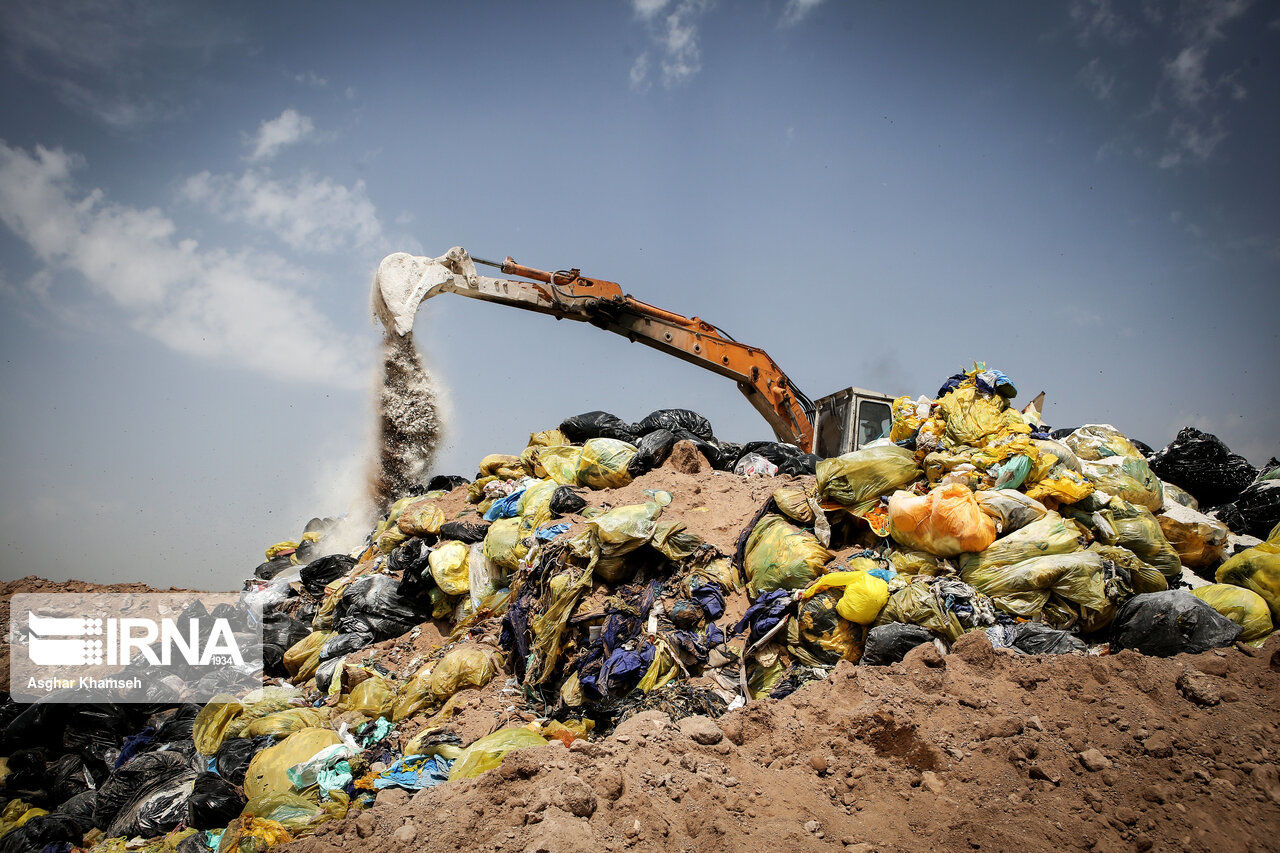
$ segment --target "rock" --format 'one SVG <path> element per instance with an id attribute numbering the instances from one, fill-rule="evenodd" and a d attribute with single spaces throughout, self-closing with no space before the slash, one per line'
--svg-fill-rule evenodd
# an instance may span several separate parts
<path id="1" fill-rule="evenodd" d="M 623 774 L 615 767 L 610 766 L 602 769 L 596 779 L 596 786 L 602 796 L 611 801 L 616 801 L 623 794 L 625 786 Z"/>
<path id="2" fill-rule="evenodd" d="M 1161 758 L 1167 758 L 1172 756 L 1173 752 L 1173 743 L 1171 738 L 1166 732 L 1157 732 L 1147 738 L 1142 742 L 1144 752 L 1154 757 Z"/>
<path id="3" fill-rule="evenodd" d="M 940 795 L 946 785 L 934 771 L 927 770 L 922 773 L 922 785 L 933 794 Z"/>
<path id="4" fill-rule="evenodd" d="M 393 787 L 380 790 L 376 793 L 375 800 L 375 805 L 379 807 L 398 807 L 409 801 L 411 795 L 408 791 L 398 788 Z"/>
<path id="5" fill-rule="evenodd" d="M 1083 751 L 1078 754 L 1078 758 L 1080 762 L 1085 769 L 1091 772 L 1096 772 L 1111 767 L 1111 761 L 1099 750 L 1095 748 L 1091 748 Z"/>
<path id="6" fill-rule="evenodd" d="M 718 743 L 723 737 L 723 733 L 713 720 L 705 716 L 697 715 L 679 720 L 679 727 L 681 732 L 699 744 L 710 745 Z"/>
<path id="7" fill-rule="evenodd" d="M 1050 768 L 1038 763 L 1030 765 L 1029 772 L 1030 778 L 1040 780 L 1047 781 L 1056 786 L 1060 783 L 1061 777 Z"/>
<path id="8" fill-rule="evenodd" d="M 1229 662 L 1225 658 L 1209 655 L 1203 655 L 1196 661 L 1196 668 L 1200 671 L 1206 674 L 1219 677 L 1228 677 L 1230 670 Z"/>
<path id="9" fill-rule="evenodd" d="M 1190 701 L 1196 704 L 1207 707 L 1219 704 L 1221 700 L 1221 694 L 1214 678 L 1188 666 L 1179 676 L 1176 682 L 1177 689 Z"/>
<path id="10" fill-rule="evenodd" d="M 976 667 L 987 669 L 991 668 L 995 662 L 995 652 L 987 635 L 982 631 L 973 631 L 960 636 L 950 649 L 950 654 Z"/>
<path id="11" fill-rule="evenodd" d="M 806 822 L 804 826 L 805 831 L 813 834 L 819 832 L 821 829 L 821 822 L 815 819 L 813 819 Z"/>
<path id="12" fill-rule="evenodd" d="M 1025 728 L 1024 723 L 1016 717 L 1010 716 L 999 716 L 991 719 L 982 726 L 976 735 L 979 740 L 987 740 L 997 738 L 1008 738 L 1021 734 Z"/>
<path id="13" fill-rule="evenodd" d="M 667 460 L 666 465 L 678 472 L 688 474 L 696 474 L 709 469 L 710 464 L 694 443 L 688 440 L 680 440 L 675 443 Z"/>
<path id="14" fill-rule="evenodd" d="M 392 838 L 397 841 L 404 844 L 410 844 L 416 839 L 417 835 L 416 827 L 411 821 L 395 830 L 392 834 Z"/>
<path id="15" fill-rule="evenodd" d="M 826 759 L 821 753 L 816 752 L 810 755 L 809 762 L 810 766 L 819 774 L 824 774 L 828 766 Z"/>
<path id="16" fill-rule="evenodd" d="M 375 825 L 375 818 L 373 814 L 366 811 L 357 816 L 355 823 L 356 833 L 359 838 L 367 838 L 373 836 Z"/>
<path id="17" fill-rule="evenodd" d="M 576 817 L 585 818 L 590 817 L 595 811 L 597 804 L 596 796 L 591 787 L 580 778 L 573 776 L 556 788 L 554 795 L 554 802 L 560 808 Z"/>

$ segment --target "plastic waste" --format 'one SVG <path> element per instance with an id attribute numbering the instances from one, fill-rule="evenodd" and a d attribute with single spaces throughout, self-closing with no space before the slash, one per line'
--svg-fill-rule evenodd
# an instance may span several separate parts
<path id="1" fill-rule="evenodd" d="M 831 559 L 831 554 L 812 534 L 793 526 L 779 515 L 767 514 L 756 524 L 746 543 L 744 566 L 749 596 L 754 599 L 763 593 L 780 589 L 801 590 L 823 572 L 825 564 Z"/>
<path id="2" fill-rule="evenodd" d="M 691 433 L 705 440 L 710 440 L 714 438 L 712 426 L 708 419 L 689 409 L 662 409 L 651 413 L 635 425 L 634 430 L 637 435 L 646 436 L 658 430 L 666 430 L 674 433 L 681 430 Z"/>
<path id="3" fill-rule="evenodd" d="M 211 829 L 224 827 L 239 815 L 246 799 L 237 786 L 216 773 L 202 773 L 197 776 L 193 784 L 191 795 L 187 802 L 187 824 L 198 829 Z"/>
<path id="4" fill-rule="evenodd" d="M 632 443 L 636 440 L 637 431 L 634 426 L 609 413 L 601 411 L 592 411 L 565 419 L 560 425 L 559 430 L 570 442 L 584 442 L 591 439 L 606 438 Z"/>
<path id="5" fill-rule="evenodd" d="M 819 578 L 800 593 L 802 600 L 826 589 L 839 589 L 843 592 L 835 607 L 840 616 L 850 622 L 865 626 L 873 623 L 889 599 L 889 584 L 863 570 L 831 572 Z"/>
<path id="6" fill-rule="evenodd" d="M 968 575 L 981 572 L 984 577 L 990 577 L 991 573 L 1031 558 L 1052 554 L 1068 553 L 1080 549 L 1079 532 L 1073 527 L 1068 527 L 1064 519 L 1057 512 L 1048 512 L 1044 517 L 998 539 L 983 551 L 975 554 L 967 553 L 958 558 L 961 577 L 968 581 Z"/>
<path id="7" fill-rule="evenodd" d="M 1181 487 L 1194 496 L 1202 506 L 1213 507 L 1233 501 L 1256 479 L 1257 471 L 1244 457 L 1234 453 L 1216 436 L 1189 426 L 1182 429 L 1171 443 L 1154 454 L 1149 461 L 1151 469 L 1162 479 Z"/>
<path id="8" fill-rule="evenodd" d="M 449 541 L 440 544 L 430 553 L 429 562 L 432 575 L 440 589 L 447 595 L 461 595 L 469 592 L 468 554 L 469 556 L 469 547 L 461 542 Z"/>
<path id="9" fill-rule="evenodd" d="M 1234 531 L 1259 538 L 1266 538 L 1270 529 L 1280 523 L 1280 480 L 1276 475 L 1280 470 L 1280 466 L 1273 466 L 1264 479 L 1261 475 L 1258 481 L 1245 488 L 1235 500 L 1216 509 L 1214 514 Z"/>
<path id="10" fill-rule="evenodd" d="M 1231 584 L 1251 590 L 1259 595 L 1266 601 L 1274 623 L 1280 623 L 1280 535 L 1273 531 L 1267 541 L 1239 553 L 1227 560 L 1216 570 L 1215 579 L 1218 583 Z"/>
<path id="11" fill-rule="evenodd" d="M 868 632 L 862 656 L 859 662 L 862 665 L 889 665 L 901 661 L 908 651 L 922 644 L 933 642 L 933 635 L 920 625 L 892 622 L 871 628 Z"/>
<path id="12" fill-rule="evenodd" d="M 176 752 L 163 751 L 143 754 L 114 772 L 101 786 L 95 799 L 94 824 L 104 828 L 108 836 L 134 836 L 153 837 L 176 827 L 187 820 L 186 803 L 191 794 L 197 773 L 183 756 Z"/>
<path id="13" fill-rule="evenodd" d="M 1094 551 L 1077 551 L 1070 553 L 1034 557 L 1009 566 L 1001 566 L 988 571 L 978 570 L 962 572 L 963 580 L 990 597 L 995 608 L 1019 617 L 1047 622 L 1053 627 L 1068 628 L 1078 623 L 1084 632 L 1097 630 L 1108 624 L 1115 611 L 1115 604 L 1108 593 L 1103 559 Z M 1058 607 L 1048 608 L 1052 601 Z"/>
<path id="14" fill-rule="evenodd" d="M 842 505 L 859 514 L 870 509 L 880 497 L 906 485 L 922 474 L 911 451 L 895 445 L 885 445 L 852 452 L 836 458 L 823 460 L 817 464 L 817 491 L 820 499 Z"/>
<path id="15" fill-rule="evenodd" d="M 325 585 L 347 574 L 355 566 L 356 562 L 353 558 L 340 554 L 333 554 L 316 559 L 301 568 L 301 580 L 304 588 L 313 596 L 322 595 Z"/>
<path id="16" fill-rule="evenodd" d="M 438 534 L 445 521 L 444 512 L 430 499 L 423 498 L 407 505 L 401 513 L 397 521 L 397 527 L 403 533 L 410 536 L 422 536 Z"/>
<path id="17" fill-rule="evenodd" d="M 1013 624 L 1005 624 L 988 627 L 985 632 L 995 648 L 1009 648 L 1021 654 L 1038 655 L 1084 654 L 1088 652 L 1085 643 L 1073 634 L 1038 622 L 1022 622 Z"/>
<path id="18" fill-rule="evenodd" d="M 860 630 L 855 627 L 836 610 L 843 591 L 837 589 L 816 592 L 799 603 L 795 620 L 787 627 L 795 626 L 795 636 L 789 646 L 792 653 L 806 665 L 827 667 L 832 666 L 844 659 L 856 662 L 861 654 Z"/>
<path id="19" fill-rule="evenodd" d="M 1242 627 L 1184 589 L 1135 595 L 1120 607 L 1114 618 L 1111 648 L 1114 653 L 1124 649 L 1134 649 L 1146 655 L 1166 657 L 1185 652 L 1195 654 L 1231 644 L 1242 635 Z"/>
<path id="20" fill-rule="evenodd" d="M 214 768 L 219 775 L 234 785 L 243 785 L 244 777 L 250 761 L 256 753 L 271 744 L 267 738 L 235 738 L 227 741 L 218 749 L 214 763 Z"/>
<path id="21" fill-rule="evenodd" d="M 452 766 L 448 781 L 473 778 L 499 766 L 506 755 L 513 750 L 545 745 L 549 742 L 540 735 L 526 728 L 509 728 L 500 730 L 477 740 L 465 749 Z"/>
<path id="22" fill-rule="evenodd" d="M 1246 642 L 1262 639 L 1273 631 L 1273 621 L 1266 600 L 1252 590 L 1230 584 L 1214 583 L 1191 590 L 1192 594 L 1208 604 L 1221 614 L 1240 626 L 1242 630 L 1240 640 Z"/>
<path id="23" fill-rule="evenodd" d="M 1161 514 L 1157 516 L 1157 521 L 1165 538 L 1176 553 L 1182 565 L 1195 569 L 1214 569 L 1224 561 L 1229 542 L 1230 532 L 1226 525 L 1193 509 L 1175 503 L 1171 505 L 1167 502 Z"/>
<path id="24" fill-rule="evenodd" d="M 1097 489 L 1153 512 L 1158 511 L 1163 507 L 1164 499 L 1161 481 L 1151 470 L 1145 460 L 1140 457 L 1112 456 L 1093 461 L 1083 462 L 1083 474 Z"/>
<path id="25" fill-rule="evenodd" d="M 982 510 L 996 522 L 997 535 L 1010 533 L 1019 529 L 1044 517 L 1048 511 L 1043 504 L 1015 489 L 1006 488 L 997 490 L 987 490 L 976 492 L 974 496 Z"/>
<path id="26" fill-rule="evenodd" d="M 747 453 L 740 458 L 734 467 L 734 473 L 740 476 L 764 476 L 771 477 L 776 475 L 779 470 L 778 466 L 756 453 Z"/>
<path id="27" fill-rule="evenodd" d="M 398 591 L 399 582 L 392 576 L 376 574 L 357 578 L 345 588 L 337 607 L 335 627 L 342 633 L 359 633 L 372 634 L 377 640 L 400 636 L 427 618 L 427 614 L 418 609 L 413 601 L 400 595 Z"/>
<path id="28" fill-rule="evenodd" d="M 949 484 L 937 487 L 922 497 L 906 491 L 896 491 L 889 500 L 889 533 L 894 540 L 909 549 L 923 550 L 944 557 L 951 557 L 966 552 L 981 552 L 997 538 L 995 521 L 984 512 L 971 491 L 965 485 Z"/>
<path id="29" fill-rule="evenodd" d="M 1095 461 L 1111 457 L 1127 457 L 1141 459 L 1144 455 L 1131 440 L 1110 424 L 1089 424 L 1077 428 L 1063 439 L 1062 443 L 1071 449 L 1080 461 Z"/>
<path id="30" fill-rule="evenodd" d="M 305 762 L 327 747 L 341 743 L 339 736 L 333 730 L 318 728 L 305 728 L 290 735 L 280 742 L 257 753 L 251 761 L 245 775 L 244 791 L 249 800 L 257 800 L 267 795 L 291 792 L 293 786 L 287 771 L 295 765 Z"/>

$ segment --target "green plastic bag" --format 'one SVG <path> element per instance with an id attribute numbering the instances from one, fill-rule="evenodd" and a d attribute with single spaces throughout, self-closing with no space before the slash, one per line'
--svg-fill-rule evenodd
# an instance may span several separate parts
<path id="1" fill-rule="evenodd" d="M 642 504 L 627 505 L 604 512 L 588 522 L 586 530 L 572 541 L 571 547 L 581 556 L 589 557 L 594 575 L 613 584 L 623 580 L 631 573 L 624 557 L 650 541 L 658 531 L 657 521 L 663 510 L 663 505 L 655 499 Z"/>
<path id="2" fill-rule="evenodd" d="M 1088 424 L 1075 430 L 1063 439 L 1063 443 L 1072 450 L 1080 461 L 1095 461 L 1111 457 L 1125 457 L 1143 460 L 1143 454 L 1131 441 L 1114 427 L 1108 424 Z"/>
<path id="3" fill-rule="evenodd" d="M 996 608 L 1022 618 L 1043 621 L 1058 629 L 1072 626 L 1062 623 L 1063 615 L 1078 614 L 1080 627 L 1087 632 L 1097 630 L 1108 625 L 1114 615 L 1115 603 L 1108 597 L 1102 556 L 1090 550 L 1031 558 L 1011 566 L 962 573 L 963 580 L 990 597 Z M 1052 602 L 1059 606 L 1049 607 Z"/>
<path id="4" fill-rule="evenodd" d="M 1243 630 L 1239 640 L 1249 642 L 1269 636 L 1273 629 L 1273 620 L 1266 600 L 1260 595 L 1252 590 L 1230 584 L 1216 583 L 1190 590 L 1192 594 L 1206 602 L 1221 614 L 1240 625 Z"/>
<path id="5" fill-rule="evenodd" d="M 784 588 L 792 590 L 802 589 L 822 573 L 825 565 L 833 556 L 812 534 L 794 527 L 779 515 L 767 514 L 757 523 L 746 543 L 744 566 L 748 594 L 753 600 L 762 593 Z"/>
<path id="6" fill-rule="evenodd" d="M 816 468 L 818 497 L 824 501 L 831 501 L 850 508 L 856 513 L 862 513 L 872 508 L 879 497 L 907 485 L 922 474 L 911 451 L 896 445 L 884 445 L 856 451 L 839 457 L 818 461 Z"/>
<path id="7" fill-rule="evenodd" d="M 581 451 L 577 473 L 577 484 L 596 489 L 620 488 L 631 482 L 631 476 L 627 467 L 638 451 L 635 446 L 619 440 L 606 438 L 595 438 L 587 441 Z"/>
<path id="8" fill-rule="evenodd" d="M 511 751 L 526 748 L 546 745 L 548 741 L 540 735 L 526 728 L 510 728 L 500 730 L 479 739 L 465 749 L 450 770 L 449 782 L 473 778 L 501 765 L 503 758 Z"/>
<path id="9" fill-rule="evenodd" d="M 1135 594 L 1163 591 L 1168 589 L 1168 581 L 1159 569 L 1145 562 L 1130 550 L 1116 545 L 1109 545 L 1099 542 L 1089 544 L 1088 550 L 1098 553 L 1104 560 L 1108 560 L 1129 572 L 1133 589 Z"/>
<path id="10" fill-rule="evenodd" d="M 1127 502 L 1119 498 L 1113 498 L 1104 509 L 1091 515 L 1098 538 L 1106 544 L 1118 545 L 1131 551 L 1144 561 L 1160 570 L 1170 582 L 1181 579 L 1182 569 L 1178 553 L 1166 539 L 1159 523 L 1153 514 L 1146 509 Z"/>
<path id="11" fill-rule="evenodd" d="M 896 622 L 919 625 L 951 643 L 966 631 L 955 614 L 946 609 L 936 595 L 928 579 L 921 577 L 911 579 L 906 586 L 892 593 L 876 620 L 876 626 Z"/>

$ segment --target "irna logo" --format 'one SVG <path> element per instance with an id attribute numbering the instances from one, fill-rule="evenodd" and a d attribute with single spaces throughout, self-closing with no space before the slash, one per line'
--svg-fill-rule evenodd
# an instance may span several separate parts
<path id="1" fill-rule="evenodd" d="M 32 663 L 41 666 L 63 666 L 126 665 L 139 658 L 155 666 L 170 666 L 177 658 L 193 666 L 208 666 L 212 664 L 232 664 L 244 667 L 243 655 L 226 618 L 153 619 L 149 618 L 47 617 L 28 611 L 28 655 Z"/>

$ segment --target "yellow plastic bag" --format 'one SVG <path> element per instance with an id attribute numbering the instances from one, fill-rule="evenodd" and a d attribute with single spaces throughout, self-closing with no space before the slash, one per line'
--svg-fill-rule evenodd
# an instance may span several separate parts
<path id="1" fill-rule="evenodd" d="M 192 735 L 195 747 L 200 754 L 207 756 L 215 755 L 226 738 L 228 730 L 234 720 L 244 712 L 244 707 L 236 698 L 223 694 L 214 698 L 199 711 L 193 725 Z"/>
<path id="2" fill-rule="evenodd" d="M 218 853 L 257 853 L 294 840 L 294 838 L 282 824 L 249 815 L 233 820 L 221 837 L 217 849 Z"/>
<path id="3" fill-rule="evenodd" d="M 291 833 L 297 834 L 325 822 L 343 818 L 346 814 L 350 805 L 346 794 L 340 791 L 328 791 L 330 799 L 322 804 L 302 795 L 290 792 L 274 793 L 255 798 L 250 798 L 242 811 L 242 817 L 253 816 L 282 826 Z"/>
<path id="4" fill-rule="evenodd" d="M 327 723 L 330 715 L 329 708 L 319 708 L 301 707 L 271 713 L 249 722 L 239 735 L 245 737 L 255 737 L 270 735 L 280 738 L 309 727 L 320 727 Z"/>
<path id="5" fill-rule="evenodd" d="M 1273 530 L 1267 541 L 1233 556 L 1217 569 L 1215 577 L 1218 583 L 1227 583 L 1246 588 L 1260 595 L 1267 603 L 1273 622 L 1280 622 L 1280 542 L 1277 538 L 1277 530 Z"/>
<path id="6" fill-rule="evenodd" d="M 959 566 L 962 577 L 967 583 L 974 583 L 966 576 L 975 573 L 987 573 L 1011 566 L 1030 558 L 1047 555 L 1068 553 L 1082 549 L 1078 533 L 1074 526 L 1069 526 L 1058 513 L 1050 512 L 1041 519 L 997 540 L 985 550 L 976 554 L 966 553 L 959 558 Z"/>
<path id="7" fill-rule="evenodd" d="M 421 536 L 438 534 L 440 528 L 445 522 L 445 517 L 443 511 L 428 499 L 420 499 L 407 505 L 401 513 L 397 521 L 397 529 L 408 536 Z"/>
<path id="8" fill-rule="evenodd" d="M 801 593 L 801 598 L 806 599 L 817 593 L 827 589 L 839 588 L 844 591 L 836 606 L 836 610 L 841 617 L 851 622 L 865 626 L 873 623 L 889 599 L 889 588 L 887 582 L 863 570 L 833 572 L 819 578 Z"/>
<path id="9" fill-rule="evenodd" d="M 468 556 L 469 550 L 468 545 L 455 541 L 445 541 L 430 552 L 428 559 L 431 573 L 440 589 L 447 595 L 456 596 L 469 592 Z"/>
<path id="10" fill-rule="evenodd" d="M 1215 568 L 1225 560 L 1230 533 L 1227 527 L 1217 520 L 1177 504 L 1166 507 L 1162 514 L 1157 516 L 1157 521 L 1166 539 L 1176 552 L 1182 565 L 1192 568 L 1204 569 Z"/>
<path id="11" fill-rule="evenodd" d="M 1077 613 L 1082 631 L 1087 633 L 1106 626 L 1114 615 L 1115 605 L 1107 596 L 1102 556 L 1092 551 L 1080 551 L 1031 558 L 1009 566 L 1002 566 L 991 570 L 962 572 L 962 579 L 979 591 L 989 596 L 998 609 L 1023 618 L 1044 621 L 1053 627 L 1066 628 L 1072 624 L 1061 624 L 1064 617 L 1074 624 Z"/>
<path id="12" fill-rule="evenodd" d="M 895 549 L 886 554 L 892 569 L 900 575 L 909 576 L 919 575 L 926 576 L 956 575 L 954 566 L 945 565 L 939 557 L 924 551 L 904 549 Z"/>
<path id="13" fill-rule="evenodd" d="M 934 593 L 932 586 L 926 578 L 918 577 L 910 580 L 907 585 L 891 593 L 888 600 L 876 620 L 877 626 L 894 622 L 919 625 L 950 642 L 958 638 L 965 631 L 958 617 L 944 606 Z"/>
<path id="14" fill-rule="evenodd" d="M 596 489 L 620 488 L 631 482 L 631 476 L 628 470 L 628 465 L 638 452 L 636 447 L 620 440 L 605 438 L 595 438 L 587 441 L 582 448 L 578 465 L 576 478 L 577 484 Z"/>
<path id="15" fill-rule="evenodd" d="M 613 584 L 622 580 L 629 574 L 624 558 L 651 540 L 657 531 L 657 520 L 663 511 L 663 505 L 657 501 L 649 501 L 643 504 L 621 506 L 603 513 L 588 522 L 586 530 L 573 540 L 571 547 L 580 555 L 590 557 L 594 575 Z"/>
<path id="16" fill-rule="evenodd" d="M 744 566 L 749 597 L 754 599 L 763 593 L 783 588 L 793 590 L 802 589 L 821 574 L 832 555 L 812 534 L 793 526 L 779 515 L 767 514 L 757 523 L 746 543 Z"/>
<path id="17" fill-rule="evenodd" d="M 830 501 L 850 508 L 857 514 L 870 509 L 880 497 L 908 484 L 922 474 L 911 451 L 895 445 L 884 445 L 852 452 L 839 457 L 819 461 L 816 466 L 818 497 L 824 501 Z"/>
<path id="18" fill-rule="evenodd" d="M 521 518 L 512 518 L 495 520 L 487 530 L 482 549 L 485 556 L 499 567 L 511 571 L 518 569 L 520 559 L 529 551 L 523 543 Z"/>
<path id="19" fill-rule="evenodd" d="M 891 538 L 910 549 L 922 550 L 944 557 L 956 556 L 962 553 L 982 551 L 995 541 L 997 533 L 994 520 L 985 513 L 969 488 L 959 484 L 948 484 L 937 487 L 920 498 L 908 491 L 896 491 L 889 500 L 889 530 Z"/>
<path id="20" fill-rule="evenodd" d="M 774 491 L 772 497 L 779 510 L 790 519 L 801 524 L 812 524 L 815 517 L 813 508 L 809 502 L 817 496 L 805 488 L 792 486 L 784 486 Z"/>
<path id="21" fill-rule="evenodd" d="M 266 559 L 270 561 L 280 554 L 295 551 L 299 543 L 296 541 L 281 541 L 267 548 L 265 552 Z"/>
<path id="22" fill-rule="evenodd" d="M 283 656 L 283 665 L 295 683 L 305 682 L 313 677 L 320 661 L 321 650 L 325 642 L 337 632 L 331 631 L 315 631 L 288 649 Z"/>
<path id="23" fill-rule="evenodd" d="M 435 665 L 430 674 L 429 691 L 434 700 L 441 703 L 462 689 L 483 687 L 492 679 L 502 666 L 494 651 L 486 647 L 474 645 L 461 645 L 452 649 Z"/>
<path id="24" fill-rule="evenodd" d="M 537 465 L 542 467 L 546 475 L 560 485 L 577 485 L 577 474 L 581 448 L 569 445 L 538 447 L 534 455 Z"/>
<path id="25" fill-rule="evenodd" d="M 997 535 L 1012 532 L 1044 517 L 1048 510 L 1044 505 L 1023 493 L 1014 489 L 1004 489 L 975 492 L 975 498 L 984 512 L 993 518 L 997 526 Z"/>
<path id="26" fill-rule="evenodd" d="M 373 675 L 357 684 L 345 697 L 342 704 L 347 710 L 360 712 L 366 716 L 373 718 L 386 715 L 391 711 L 396 695 L 394 684 L 382 676 Z"/>
<path id="27" fill-rule="evenodd" d="M 1078 428 L 1063 439 L 1063 444 L 1070 448 L 1081 461 L 1095 461 L 1116 456 L 1143 459 L 1143 454 L 1128 438 L 1109 424 L 1089 424 Z"/>
<path id="28" fill-rule="evenodd" d="M 1243 630 L 1239 640 L 1249 642 L 1268 636 L 1273 631 L 1273 622 L 1267 602 L 1264 598 L 1252 590 L 1230 584 L 1216 583 L 1193 589 L 1191 593 L 1207 603 L 1220 613 L 1240 625 Z"/>
<path id="29" fill-rule="evenodd" d="M 1153 512 L 1161 511 L 1164 501 L 1162 484 L 1142 457 L 1112 456 L 1097 460 L 1082 462 L 1084 476 L 1098 489 Z"/>
<path id="30" fill-rule="evenodd" d="M 1182 570 L 1179 556 L 1166 539 L 1159 523 L 1149 510 L 1114 497 L 1107 505 L 1106 509 L 1092 514 L 1092 520 L 1097 532 L 1098 539 L 1108 544 L 1118 545 L 1132 551 L 1145 562 L 1161 570 L 1169 581 L 1177 581 L 1181 576 Z"/>
<path id="31" fill-rule="evenodd" d="M 0 814 L 0 837 L 20 827 L 33 818 L 39 816 L 47 815 L 49 812 L 45 809 L 33 806 L 20 799 L 15 799 L 8 802 Z"/>
<path id="32" fill-rule="evenodd" d="M 473 778 L 501 765 L 503 758 L 511 751 L 526 748 L 545 745 L 549 742 L 540 735 L 526 728 L 510 728 L 500 730 L 477 740 L 465 749 L 451 768 L 449 782 Z"/>
<path id="33" fill-rule="evenodd" d="M 1005 433 L 1016 433 L 1029 434 L 1031 429 L 1017 412 L 1008 408 L 1008 401 L 1000 395 L 986 396 L 979 393 L 975 386 L 957 388 L 938 400 L 938 406 L 946 425 L 944 439 L 955 445 L 979 446 L 990 438 Z"/>
<path id="34" fill-rule="evenodd" d="M 482 459 L 477 470 L 482 477 L 493 476 L 503 480 L 518 479 L 524 476 L 524 470 L 519 457 L 505 454 L 490 454 Z"/>
<path id="35" fill-rule="evenodd" d="M 328 746 L 341 743 L 341 739 L 334 731 L 320 728 L 306 728 L 290 735 L 282 741 L 257 753 L 251 760 L 245 774 L 244 791 L 250 800 L 262 798 L 270 794 L 290 793 L 293 786 L 287 775 L 288 769 L 297 764 L 303 763 Z"/>
<path id="36" fill-rule="evenodd" d="M 843 659 L 855 662 L 861 657 L 862 631 L 837 612 L 842 590 L 834 589 L 816 593 L 799 603 L 795 619 L 787 624 L 787 646 L 792 655 L 806 666 L 831 667 Z"/>
<path id="37" fill-rule="evenodd" d="M 1164 574 L 1157 568 L 1147 563 L 1131 551 L 1124 547 L 1108 545 L 1095 541 L 1088 546 L 1088 550 L 1098 553 L 1104 560 L 1108 560 L 1125 569 L 1130 573 L 1131 585 L 1135 594 L 1163 591 L 1168 589 L 1168 582 Z"/>
<path id="38" fill-rule="evenodd" d="M 415 714 L 427 706 L 430 700 L 430 682 L 431 674 L 435 664 L 431 662 L 421 666 L 411 679 L 401 685 L 397 693 L 392 709 L 392 722 L 399 722 Z"/>

